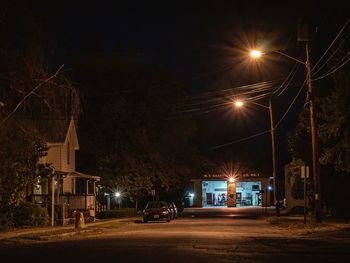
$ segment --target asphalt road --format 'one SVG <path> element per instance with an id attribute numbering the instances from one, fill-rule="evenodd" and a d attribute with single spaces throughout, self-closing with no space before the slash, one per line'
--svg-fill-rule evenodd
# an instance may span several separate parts
<path id="1" fill-rule="evenodd" d="M 34 262 L 185 262 L 272 262 L 284 263 L 289 262 L 350 262 L 350 230 L 345 228 L 339 231 L 320 231 L 311 233 L 302 229 L 296 230 L 274 226 L 262 219 L 257 218 L 251 215 L 241 217 L 230 214 L 215 217 L 203 216 L 196 216 L 190 212 L 186 216 L 169 222 L 155 222 L 145 224 L 140 221 L 136 220 L 115 228 L 111 225 L 100 227 L 88 235 L 83 235 L 61 241 L 25 244 L 18 244 L 0 247 L 0 257 L 2 262 L 23 262 L 27 261 Z"/>

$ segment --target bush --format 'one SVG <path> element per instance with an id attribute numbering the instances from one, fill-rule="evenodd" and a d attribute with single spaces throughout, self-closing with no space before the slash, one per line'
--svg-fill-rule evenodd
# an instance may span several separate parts
<path id="1" fill-rule="evenodd" d="M 46 209 L 37 204 L 32 203 L 28 202 L 24 202 L 15 208 L 13 213 L 14 221 L 15 227 L 35 226 L 33 227 L 46 225 L 48 221 L 48 214 Z"/>
<path id="2" fill-rule="evenodd" d="M 13 227 L 13 223 L 9 214 L 10 213 L 4 212 L 6 213 L 1 212 L 0 215 L 0 231 L 6 231 L 12 228 Z"/>

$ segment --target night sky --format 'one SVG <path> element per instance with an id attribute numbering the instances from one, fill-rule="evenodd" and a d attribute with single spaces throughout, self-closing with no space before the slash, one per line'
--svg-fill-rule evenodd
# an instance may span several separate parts
<path id="1" fill-rule="evenodd" d="M 159 63 L 178 76 L 182 80 L 191 96 L 214 91 L 223 90 L 264 81 L 283 79 L 291 70 L 295 63 L 278 57 L 258 69 L 244 66 L 245 51 L 258 44 L 268 48 L 281 50 L 289 55 L 302 59 L 305 55 L 303 43 L 297 41 L 297 24 L 299 20 L 308 21 L 318 28 L 312 43 L 312 60 L 316 61 L 332 41 L 346 20 L 345 7 L 332 1 L 332 6 L 308 1 L 309 3 L 282 1 L 248 1 L 244 4 L 237 4 L 239 1 L 164 1 L 160 3 L 147 1 L 125 5 L 125 1 L 30 1 L 29 9 L 37 19 L 54 48 L 50 66 L 52 70 L 64 63 L 66 68 L 71 67 L 70 60 L 75 53 L 84 54 L 84 50 L 93 45 L 98 45 L 100 49 L 107 51 L 115 49 L 131 48 L 136 52 L 146 54 L 151 63 Z M 213 158 L 233 158 L 242 148 L 249 149 L 256 158 L 264 160 L 270 167 L 271 157 L 271 139 L 269 133 L 237 143 L 231 143 L 244 138 L 268 130 L 269 126 L 268 112 L 264 109 L 253 107 L 243 114 L 226 109 L 206 112 L 204 106 L 199 115 L 193 115 L 200 123 L 200 131 L 206 153 Z M 297 116 L 305 102 L 305 88 L 278 127 L 276 137 L 280 171 L 289 159 L 287 148 L 287 135 L 295 125 Z M 281 96 L 273 99 L 275 123 L 279 122 L 298 91 L 305 76 L 305 70 L 301 67 L 297 73 L 292 85 Z M 267 105 L 266 99 L 258 102 Z"/>

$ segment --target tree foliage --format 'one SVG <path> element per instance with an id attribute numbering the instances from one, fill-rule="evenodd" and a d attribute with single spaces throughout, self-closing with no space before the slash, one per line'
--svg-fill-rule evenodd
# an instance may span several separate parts
<path id="1" fill-rule="evenodd" d="M 12 208 L 20 204 L 25 198 L 25 192 L 28 187 L 32 187 L 39 176 L 44 176 L 50 169 L 48 166 L 38 163 L 40 158 L 46 155 L 47 148 L 46 144 L 34 130 L 26 129 L 19 124 L 14 122 L 10 122 L 0 130 L 0 176 L 2 191 L 1 200 L 2 208 Z"/>
<path id="2" fill-rule="evenodd" d="M 299 116 L 297 125 L 292 133 L 289 134 L 288 139 L 288 149 L 291 155 L 295 159 L 299 159 L 303 160 L 309 167 L 312 163 L 311 154 L 311 139 L 310 118 L 310 114 L 309 109 L 304 107 Z"/>
<path id="3" fill-rule="evenodd" d="M 320 137 L 324 146 L 322 150 L 320 161 L 325 165 L 332 165 L 338 171 L 350 173 L 350 86 L 349 77 L 350 69 L 337 73 L 334 77 L 334 85 L 330 87 L 327 96 L 320 101 L 320 113 L 321 125 L 319 131 Z"/>

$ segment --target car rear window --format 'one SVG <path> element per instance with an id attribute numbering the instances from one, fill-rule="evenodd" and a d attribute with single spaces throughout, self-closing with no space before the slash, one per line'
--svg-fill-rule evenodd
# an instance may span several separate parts
<path id="1" fill-rule="evenodd" d="M 153 203 L 148 203 L 147 208 L 160 208 L 167 207 L 167 205 L 165 203 L 161 202 L 151 202 Z"/>

